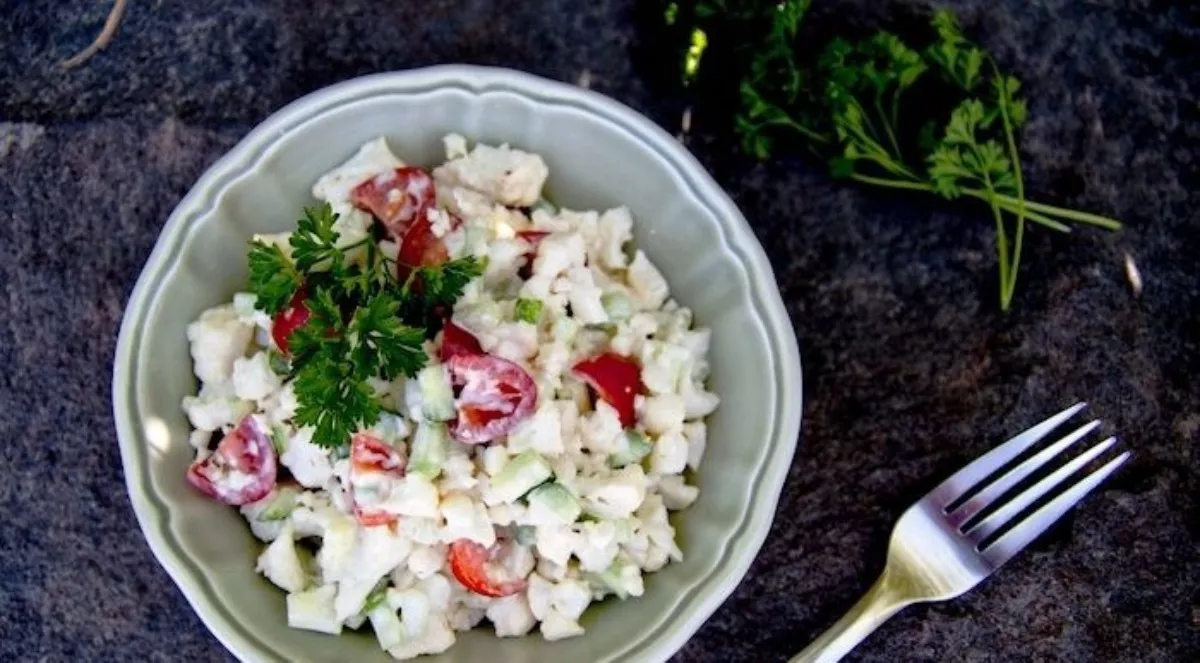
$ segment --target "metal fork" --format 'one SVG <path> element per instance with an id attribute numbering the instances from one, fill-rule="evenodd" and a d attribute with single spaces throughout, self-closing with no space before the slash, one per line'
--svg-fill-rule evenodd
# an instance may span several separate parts
<path id="1" fill-rule="evenodd" d="M 842 658 L 885 621 L 909 604 L 952 599 L 972 589 L 1034 540 L 1129 458 L 1128 450 L 1117 456 L 1017 523 L 1014 518 L 1058 486 L 1066 484 L 1075 473 L 1116 444 L 1114 436 L 1099 442 L 1033 485 L 1000 503 L 999 498 L 1100 425 L 1098 419 L 1084 424 L 989 483 L 985 480 L 1087 406 L 1080 402 L 1020 434 L 961 469 L 908 509 L 900 518 L 891 537 L 885 569 L 870 590 L 840 620 L 788 663 L 831 663 Z M 1013 527 L 993 541 L 988 538 L 1010 523 Z M 974 518 L 990 507 L 999 507 L 981 519 Z M 961 499 L 982 486 L 968 500 Z"/>

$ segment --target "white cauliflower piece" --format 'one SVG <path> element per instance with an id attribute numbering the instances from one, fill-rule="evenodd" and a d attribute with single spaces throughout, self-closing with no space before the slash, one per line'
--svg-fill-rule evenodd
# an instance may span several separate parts
<path id="1" fill-rule="evenodd" d="M 598 264 L 609 270 L 617 270 L 626 268 L 626 256 L 623 246 L 632 239 L 632 232 L 633 220 L 627 207 L 621 206 L 604 212 L 598 219 L 596 238 L 594 238 L 592 255 Z"/>
<path id="2" fill-rule="evenodd" d="M 607 323 L 609 319 L 601 301 L 602 289 L 596 286 L 590 270 L 585 267 L 577 266 L 567 270 L 565 274 L 566 288 L 559 286 L 557 290 L 566 292 L 572 311 L 572 316 L 582 324 L 600 324 Z"/>
<path id="3" fill-rule="evenodd" d="M 685 416 L 689 419 L 700 418 L 712 413 L 719 405 L 720 399 L 717 395 L 708 391 L 700 384 L 689 378 L 683 378 L 681 393 L 685 407 Z"/>
<path id="4" fill-rule="evenodd" d="M 249 358 L 241 357 L 236 358 L 233 365 L 232 378 L 235 392 L 238 398 L 249 401 L 261 401 L 278 389 L 281 383 L 280 379 L 271 368 L 268 356 L 265 352 L 259 352 Z"/>
<path id="5" fill-rule="evenodd" d="M 227 382 L 215 382 L 213 383 L 204 383 L 198 396 L 188 396 L 183 399 L 182 406 L 191 424 L 196 430 L 209 432 L 219 430 L 226 426 L 231 426 L 253 411 L 254 407 L 251 402 L 239 400 L 232 392 L 232 384 Z"/>
<path id="6" fill-rule="evenodd" d="M 648 340 L 643 343 L 641 351 L 642 379 L 643 383 L 652 394 L 669 394 L 680 393 L 682 384 L 688 374 L 690 363 L 690 355 L 686 349 L 670 343 L 652 340 Z"/>
<path id="7" fill-rule="evenodd" d="M 683 436 L 688 440 L 688 449 L 687 466 L 694 471 L 698 469 L 703 457 L 706 448 L 707 432 L 707 426 L 702 422 L 689 422 L 682 427 Z"/>
<path id="8" fill-rule="evenodd" d="M 321 489 L 333 478 L 333 468 L 332 461 L 327 451 L 311 442 L 314 431 L 310 426 L 299 429 L 288 441 L 286 450 L 279 457 L 279 462 L 289 469 L 298 483 L 307 488 Z"/>
<path id="9" fill-rule="evenodd" d="M 291 526 L 285 525 L 275 539 L 263 552 L 257 560 L 256 569 L 277 586 L 289 592 L 300 592 L 307 586 L 307 578 L 297 551 Z"/>
<path id="10" fill-rule="evenodd" d="M 691 505 L 699 496 L 699 491 L 697 487 L 686 484 L 682 475 L 675 474 L 659 478 L 657 485 L 657 492 L 661 497 L 666 508 L 672 510 L 679 510 L 684 509 Z"/>
<path id="11" fill-rule="evenodd" d="M 563 525 L 557 526 L 541 526 L 536 528 L 536 548 L 539 555 L 546 560 L 564 567 L 577 546 L 578 535 L 570 527 Z"/>
<path id="12" fill-rule="evenodd" d="M 560 410 L 553 401 L 541 403 L 533 415 L 514 430 L 508 437 L 507 447 L 512 454 L 517 454 L 531 449 L 544 456 L 551 457 L 561 455 L 564 451 Z M 488 471 L 489 475 L 495 473 Z"/>
<path id="13" fill-rule="evenodd" d="M 669 294 L 669 287 L 661 273 L 650 261 L 642 251 L 638 250 L 627 271 L 627 281 L 639 305 L 645 309 L 658 309 L 665 301 Z"/>
<path id="14" fill-rule="evenodd" d="M 439 495 L 437 487 L 427 478 L 419 474 L 408 474 L 402 479 L 398 481 L 387 500 L 381 503 L 381 509 L 389 513 L 419 518 L 438 518 Z"/>
<path id="15" fill-rule="evenodd" d="M 526 635 L 537 623 L 529 607 L 528 601 L 522 592 L 498 599 L 490 604 L 486 611 L 486 617 L 491 621 L 495 628 L 495 632 L 498 637 L 512 637 Z"/>
<path id="16" fill-rule="evenodd" d="M 426 545 L 418 544 L 413 547 L 407 561 L 408 570 L 418 579 L 425 579 L 438 573 L 442 568 L 446 556 L 444 551 L 437 547 Z"/>
<path id="17" fill-rule="evenodd" d="M 496 536 L 485 505 L 462 494 L 452 494 L 443 500 L 440 508 L 441 514 L 445 520 L 445 525 L 441 535 L 443 542 L 449 543 L 461 539 L 469 539 L 485 547 L 491 547 L 496 541 Z"/>
<path id="18" fill-rule="evenodd" d="M 439 614 L 431 615 L 421 636 L 405 640 L 401 645 L 388 649 L 389 655 L 400 660 L 415 658 L 422 655 L 443 653 L 457 641 L 445 617 Z"/>
<path id="19" fill-rule="evenodd" d="M 241 321 L 232 305 L 224 305 L 205 310 L 197 320 L 187 326 L 186 333 L 189 342 L 195 376 L 203 383 L 218 383 L 231 379 L 235 360 L 244 356 L 254 333 L 254 326 Z"/>
<path id="20" fill-rule="evenodd" d="M 689 446 L 679 429 L 660 436 L 654 441 L 650 457 L 650 468 L 651 472 L 664 475 L 679 474 L 686 468 Z"/>
<path id="21" fill-rule="evenodd" d="M 685 406 L 683 398 L 675 394 L 659 394 L 646 397 L 638 397 L 638 418 L 645 427 L 647 431 L 653 435 L 660 435 L 680 429 L 684 423 L 685 413 Z"/>
<path id="22" fill-rule="evenodd" d="M 510 455 L 506 445 L 497 444 L 485 446 L 479 455 L 480 468 L 489 476 L 493 476 L 500 471 L 507 462 Z"/>
<path id="23" fill-rule="evenodd" d="M 605 455 L 619 451 L 623 429 L 617 411 L 605 401 L 599 400 L 596 405 L 596 409 L 592 413 L 580 417 L 578 423 L 578 429 L 584 448 L 596 454 Z"/>
<path id="24" fill-rule="evenodd" d="M 542 188 L 549 173 L 547 167 L 541 156 L 510 148 L 505 145 L 498 147 L 479 144 L 466 156 L 451 160 L 436 169 L 433 174 L 437 180 L 468 187 L 486 195 L 506 206 L 517 207 L 528 207 L 540 198 Z"/>
<path id="25" fill-rule="evenodd" d="M 384 137 L 380 137 L 365 144 L 347 161 L 319 178 L 313 187 L 312 194 L 318 199 L 332 203 L 349 201 L 352 192 L 355 187 L 374 176 L 405 165 L 391 152 Z"/>
<path id="26" fill-rule="evenodd" d="M 580 568 L 585 571 L 599 573 L 605 571 L 612 563 L 619 551 L 614 524 L 608 521 L 599 522 L 584 522 L 577 526 L 579 536 L 574 553 L 580 562 Z"/>
<path id="27" fill-rule="evenodd" d="M 640 507 L 646 496 L 646 478 L 642 466 L 632 463 L 622 468 L 603 480 L 597 481 L 587 488 L 584 495 L 585 510 L 604 518 L 615 519 L 628 517 Z"/>

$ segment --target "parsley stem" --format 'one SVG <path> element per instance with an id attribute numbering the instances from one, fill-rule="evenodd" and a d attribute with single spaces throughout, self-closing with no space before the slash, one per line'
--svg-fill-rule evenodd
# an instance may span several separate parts
<path id="1" fill-rule="evenodd" d="M 874 102 L 875 109 L 879 116 L 880 121 L 885 131 L 890 144 L 894 152 L 894 156 L 897 161 L 902 161 L 902 155 L 892 124 L 889 120 L 889 116 L 883 109 L 880 96 L 876 95 Z"/>
<path id="2" fill-rule="evenodd" d="M 1089 224 L 1110 230 L 1119 230 L 1122 226 L 1120 222 L 1104 216 L 1059 207 L 1027 200 L 1023 202 L 1027 209 L 1062 218 Z M 995 197 L 999 201 L 1012 205 L 1018 204 L 1018 200 L 1010 196 L 997 193 Z"/>
<path id="3" fill-rule="evenodd" d="M 993 68 L 996 72 L 999 108 L 1004 127 L 1007 145 L 1012 163 L 1018 199 L 1016 229 L 1013 247 L 1013 266 L 1007 286 L 1007 292 L 1001 295 L 1010 302 L 1014 294 L 1018 278 L 1025 222 L 1027 214 L 1020 157 L 1015 142 L 1011 119 L 1009 115 L 1009 107 L 1012 103 L 1008 83 L 999 73 L 997 65 L 993 61 Z"/>
<path id="4" fill-rule="evenodd" d="M 995 194 L 990 175 L 985 174 L 985 179 L 989 201 L 996 224 L 998 260 L 1000 287 L 1001 311 L 1007 311 L 1011 303 L 1011 297 L 1007 296 L 1007 286 L 1012 266 L 1007 234 L 1004 227 L 1002 214 L 999 207 L 995 201 Z"/>

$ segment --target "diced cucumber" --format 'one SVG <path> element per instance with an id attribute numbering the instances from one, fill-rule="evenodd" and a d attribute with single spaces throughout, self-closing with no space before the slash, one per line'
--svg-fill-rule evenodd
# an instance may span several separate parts
<path id="1" fill-rule="evenodd" d="M 633 302 L 625 294 L 615 291 L 606 293 L 601 296 L 601 302 L 602 306 L 611 321 L 620 321 L 625 320 L 632 316 L 634 311 Z"/>
<path id="2" fill-rule="evenodd" d="M 608 465 L 613 468 L 618 468 L 639 462 L 652 451 L 652 445 L 644 434 L 635 430 L 627 430 L 623 436 L 622 449 L 608 457 Z"/>
<path id="3" fill-rule="evenodd" d="M 296 488 L 289 486 L 278 487 L 271 500 L 260 513 L 257 519 L 261 521 L 276 521 L 285 519 L 293 512 L 297 505 L 297 499 L 299 492 Z"/>
<path id="4" fill-rule="evenodd" d="M 620 599 L 624 600 L 630 595 L 626 586 L 625 575 L 627 573 L 624 568 L 631 565 L 622 559 L 616 559 L 604 572 L 589 574 L 590 579 L 605 589 L 617 595 Z"/>
<path id="5" fill-rule="evenodd" d="M 287 376 L 291 370 L 290 360 L 278 350 L 270 349 L 268 352 L 268 362 L 271 369 L 276 375 L 283 376 Z"/>
<path id="6" fill-rule="evenodd" d="M 387 598 L 387 579 L 385 578 L 379 582 L 366 598 L 362 609 L 364 613 L 368 613 L 379 605 L 385 602 Z"/>
<path id="7" fill-rule="evenodd" d="M 557 207 L 546 198 L 542 196 L 530 206 L 530 214 L 540 210 L 552 215 L 557 213 Z"/>
<path id="8" fill-rule="evenodd" d="M 400 645 L 404 638 L 404 630 L 395 610 L 391 607 L 387 601 L 383 600 L 369 610 L 367 614 L 381 649 L 386 650 Z"/>
<path id="9" fill-rule="evenodd" d="M 289 627 L 337 635 L 341 634 L 342 624 L 336 617 L 334 602 L 337 589 L 336 585 L 330 584 L 310 590 L 288 594 L 286 601 Z"/>
<path id="10" fill-rule="evenodd" d="M 408 471 L 415 474 L 419 474 L 429 479 L 436 479 L 442 472 L 442 466 L 446 461 L 446 453 L 449 440 L 446 436 L 446 424 L 435 421 L 422 421 L 417 426 L 417 433 L 413 436 L 411 456 L 408 460 Z"/>
<path id="11" fill-rule="evenodd" d="M 518 545 L 527 547 L 535 545 L 536 541 L 536 527 L 525 525 L 515 526 L 514 537 Z"/>
<path id="12" fill-rule="evenodd" d="M 527 497 L 531 509 L 536 508 L 543 508 L 548 510 L 560 519 L 565 524 L 572 524 L 581 516 L 582 508 L 578 500 L 566 487 L 556 483 L 546 483 L 533 489 Z"/>
<path id="13" fill-rule="evenodd" d="M 455 418 L 456 414 L 453 391 L 444 365 L 428 365 L 420 371 L 417 377 L 422 399 L 422 413 L 425 419 L 433 421 L 447 421 Z"/>
<path id="14" fill-rule="evenodd" d="M 552 330 L 552 334 L 554 339 L 565 344 L 569 344 L 573 342 L 580 328 L 581 324 L 572 318 L 563 316 L 555 320 Z"/>
<path id="15" fill-rule="evenodd" d="M 491 485 L 495 496 L 500 502 L 511 503 L 551 477 L 553 473 L 549 464 L 542 456 L 532 451 L 526 451 L 508 461 L 492 480 Z"/>
<path id="16" fill-rule="evenodd" d="M 517 321 L 521 321 L 536 325 L 539 321 L 543 305 L 540 300 L 532 299 L 520 298 L 515 302 L 514 312 L 514 316 Z"/>
<path id="17" fill-rule="evenodd" d="M 289 440 L 288 433 L 285 427 L 281 426 L 276 426 L 271 429 L 270 438 L 277 455 L 281 455 L 287 452 Z"/>

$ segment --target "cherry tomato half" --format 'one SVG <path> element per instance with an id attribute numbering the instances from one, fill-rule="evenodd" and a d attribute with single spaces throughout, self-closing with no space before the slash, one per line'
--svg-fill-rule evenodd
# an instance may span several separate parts
<path id="1" fill-rule="evenodd" d="M 424 218 L 426 210 L 434 206 L 436 195 L 436 186 L 431 176 L 426 170 L 416 167 L 401 167 L 380 174 L 358 185 L 351 193 L 351 203 L 372 213 L 384 226 L 392 237 L 401 239 L 414 219 Z"/>
<path id="2" fill-rule="evenodd" d="M 273 319 L 272 330 L 272 337 L 280 351 L 286 355 L 290 354 L 289 345 L 289 337 L 297 329 L 304 327 L 310 318 L 310 312 L 306 304 L 308 294 L 306 287 L 300 287 L 293 296 L 287 307 L 278 312 Z"/>
<path id="3" fill-rule="evenodd" d="M 462 355 L 478 355 L 485 354 L 479 342 L 470 332 L 448 319 L 443 323 L 442 336 L 442 342 L 439 354 L 441 361 L 445 362 L 452 357 Z"/>
<path id="4" fill-rule="evenodd" d="M 189 483 L 209 497 L 228 505 L 239 506 L 255 502 L 270 493 L 276 483 L 277 465 L 275 451 L 266 432 L 254 417 L 248 415 L 242 419 L 234 429 L 224 436 L 213 453 L 206 458 L 195 462 L 188 468 L 186 476 Z"/>
<path id="5" fill-rule="evenodd" d="M 467 589 L 477 594 L 490 597 L 504 597 L 523 591 L 527 582 L 521 578 L 509 579 L 504 576 L 512 576 L 501 565 L 492 563 L 501 553 L 501 545 L 494 546 L 490 549 L 468 539 L 459 539 L 450 544 L 448 555 L 448 559 L 453 576 Z"/>
<path id="6" fill-rule="evenodd" d="M 450 424 L 450 432 L 455 439 L 465 444 L 483 444 L 507 434 L 533 413 L 537 400 L 537 388 L 533 380 L 520 365 L 490 354 L 452 356 L 445 362 L 457 395 L 456 399 L 457 419 Z"/>
<path id="7" fill-rule="evenodd" d="M 587 383 L 600 397 L 617 411 L 622 426 L 629 427 L 635 423 L 635 397 L 644 390 L 640 377 L 640 367 L 633 360 L 614 353 L 608 352 L 578 362 L 572 369 L 573 373 Z"/>
<path id="8" fill-rule="evenodd" d="M 354 505 L 354 514 L 359 523 L 365 526 L 375 526 L 389 524 L 398 520 L 398 515 L 380 509 L 360 505 L 355 495 L 355 484 L 373 475 L 383 475 L 387 478 L 400 478 L 404 477 L 407 460 L 397 449 L 368 434 L 358 433 L 352 437 L 350 475 L 351 499 Z"/>

